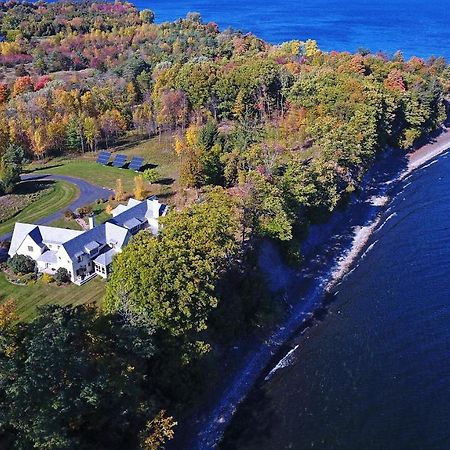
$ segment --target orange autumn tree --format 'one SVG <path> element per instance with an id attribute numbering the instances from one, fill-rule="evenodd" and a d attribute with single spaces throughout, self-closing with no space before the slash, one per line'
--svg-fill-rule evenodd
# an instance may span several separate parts
<path id="1" fill-rule="evenodd" d="M 16 79 L 13 86 L 12 92 L 12 96 L 15 97 L 25 92 L 29 92 L 33 91 L 33 82 L 31 77 L 29 76 L 24 76 Z"/>

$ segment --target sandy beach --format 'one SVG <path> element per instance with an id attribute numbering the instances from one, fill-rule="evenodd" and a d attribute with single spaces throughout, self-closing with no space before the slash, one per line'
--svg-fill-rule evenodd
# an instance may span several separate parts
<path id="1" fill-rule="evenodd" d="M 450 148 L 450 133 L 448 128 L 444 127 L 439 135 L 433 139 L 428 143 L 413 151 L 408 155 L 408 163 L 407 168 L 405 172 L 402 176 L 403 177 L 445 151 Z"/>

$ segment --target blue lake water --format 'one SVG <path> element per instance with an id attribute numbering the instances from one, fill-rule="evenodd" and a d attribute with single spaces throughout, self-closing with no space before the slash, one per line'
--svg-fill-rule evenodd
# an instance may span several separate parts
<path id="1" fill-rule="evenodd" d="M 292 341 L 293 351 L 286 366 L 275 373 L 272 379 L 261 384 L 240 411 L 222 448 L 226 450 L 281 450 L 285 449 L 354 450 L 450 450 L 450 155 L 446 155 L 411 176 L 393 200 L 368 244 L 368 250 L 355 268 L 337 288 L 338 292 L 330 306 L 330 311 L 323 321 Z"/>
<path id="2" fill-rule="evenodd" d="M 414 55 L 426 58 L 432 55 L 439 55 L 450 59 L 450 0 L 302 0 L 182 0 L 155 0 L 149 1 L 137 0 L 136 5 L 140 8 L 148 7 L 155 11 L 157 22 L 172 20 L 185 16 L 188 11 L 198 11 L 206 21 L 213 21 L 219 24 L 222 29 L 230 27 L 253 33 L 270 42 L 276 43 L 293 39 L 305 40 L 309 38 L 317 40 L 323 50 L 355 51 L 361 47 L 376 51 L 381 50 L 389 54 L 401 49 L 406 57 Z"/>

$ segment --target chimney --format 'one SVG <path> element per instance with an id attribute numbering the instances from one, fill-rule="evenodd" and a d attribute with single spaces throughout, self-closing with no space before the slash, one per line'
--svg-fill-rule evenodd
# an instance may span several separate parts
<path id="1" fill-rule="evenodd" d="M 152 200 L 152 213 L 154 218 L 159 218 L 160 216 L 160 209 L 161 205 L 158 200 L 154 199 L 156 200 Z"/>
<path id="2" fill-rule="evenodd" d="M 95 215 L 91 214 L 88 218 L 89 230 L 91 230 L 96 226 L 95 219 Z"/>

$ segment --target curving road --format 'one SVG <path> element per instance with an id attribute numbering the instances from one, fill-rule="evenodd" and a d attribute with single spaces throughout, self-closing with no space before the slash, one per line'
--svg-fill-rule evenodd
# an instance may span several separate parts
<path id="1" fill-rule="evenodd" d="M 45 217 L 35 222 L 38 225 L 43 225 L 48 224 L 60 218 L 65 210 L 69 209 L 74 210 L 78 208 L 94 202 L 100 198 L 105 200 L 109 198 L 113 191 L 89 183 L 81 179 L 68 176 L 60 175 L 38 174 L 40 175 L 22 175 L 21 178 L 24 181 L 36 180 L 37 181 L 45 180 L 54 181 L 65 181 L 76 185 L 79 189 L 79 195 L 72 203 L 61 210 Z M 12 233 L 8 233 L 0 236 L 0 241 L 10 239 Z M 1 257 L 1 248 L 0 250 L 0 259 Z"/>

